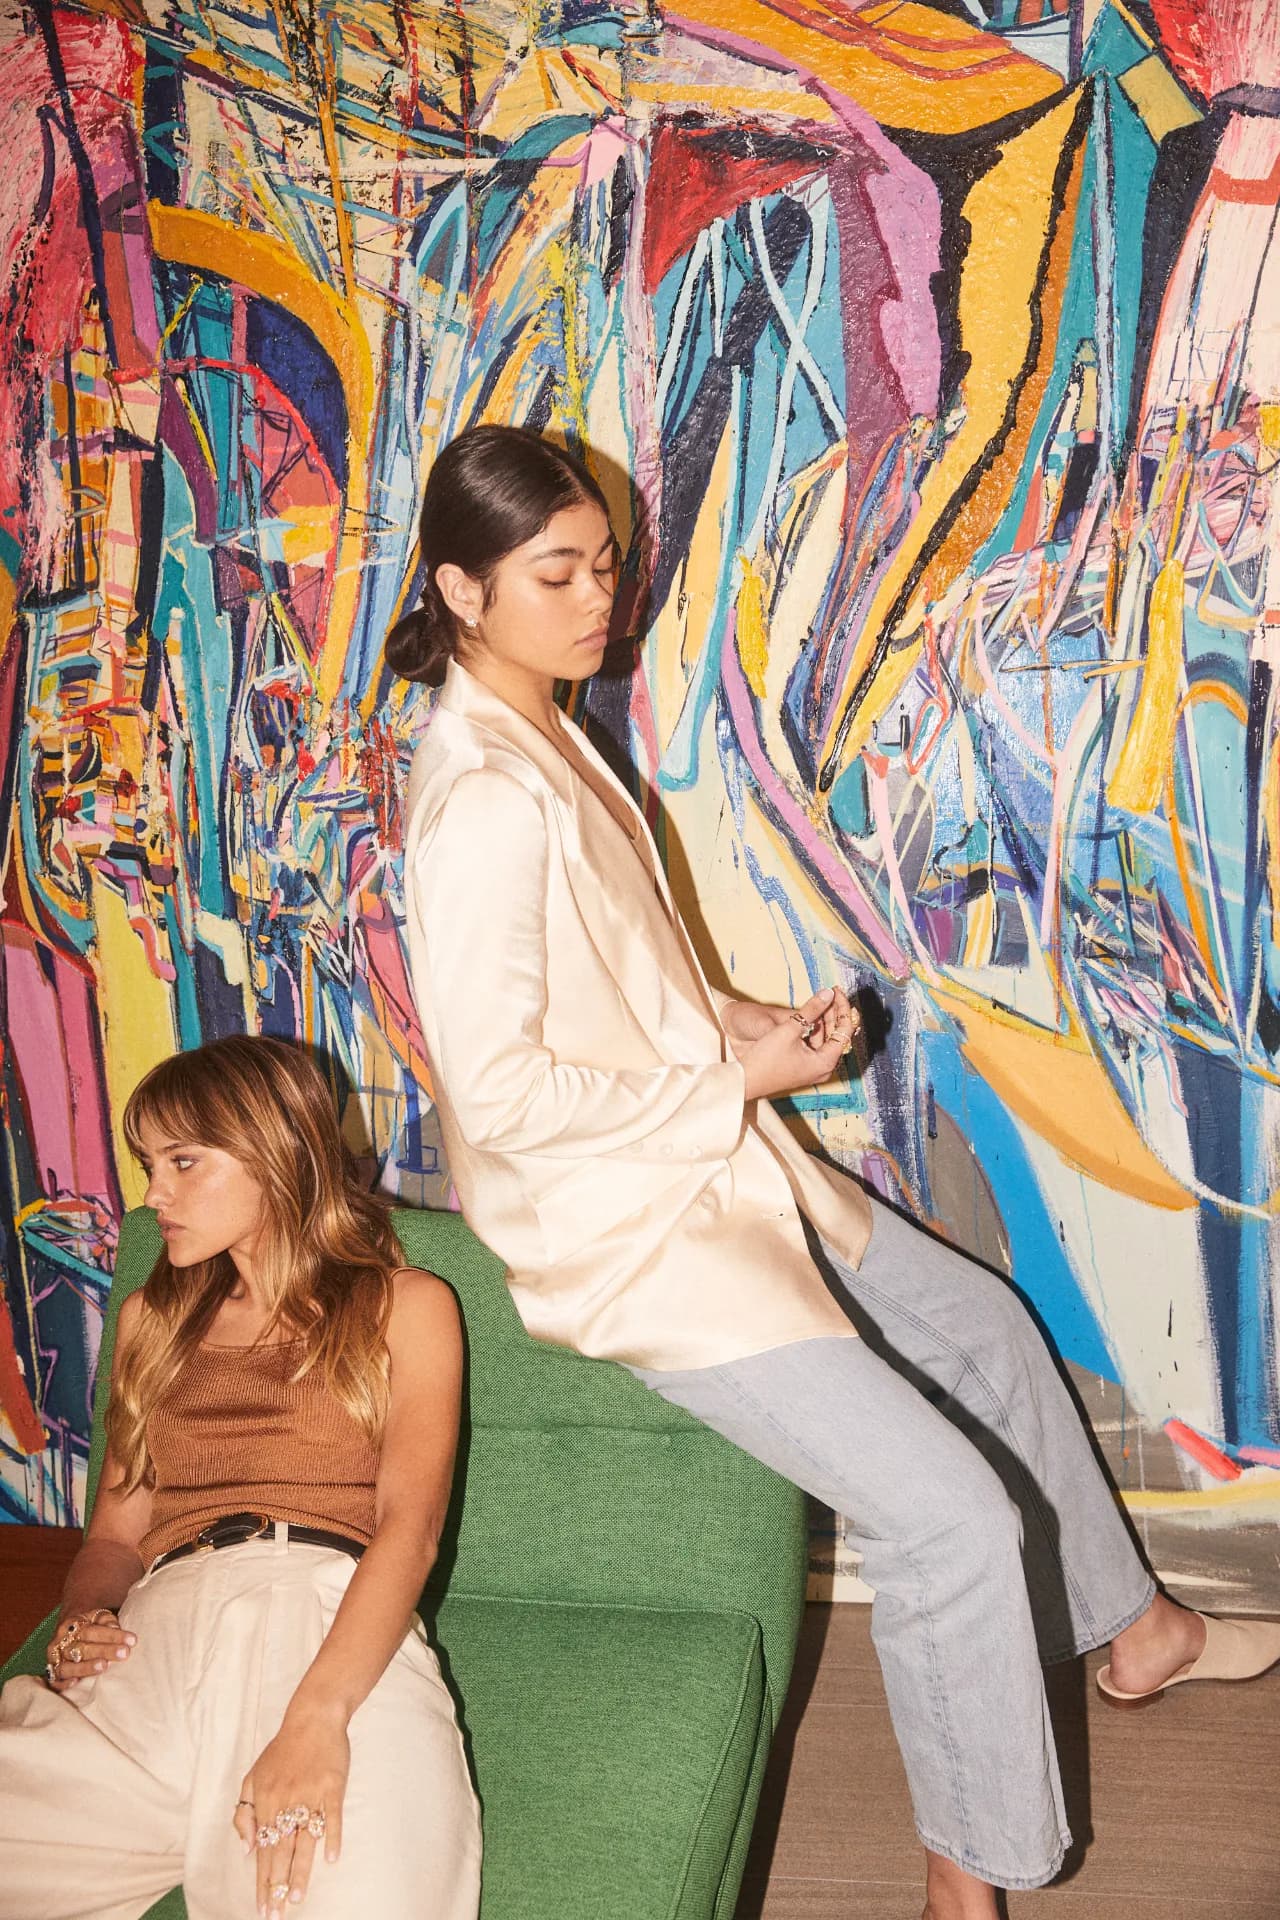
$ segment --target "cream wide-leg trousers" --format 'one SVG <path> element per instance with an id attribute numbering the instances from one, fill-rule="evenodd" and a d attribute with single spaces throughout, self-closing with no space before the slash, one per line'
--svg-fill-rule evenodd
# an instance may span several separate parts
<path id="1" fill-rule="evenodd" d="M 255 1866 L 230 1824 L 244 1774 L 280 1726 L 287 1704 L 334 1618 L 356 1562 L 339 1551 L 288 1542 L 279 1529 L 276 1537 L 185 1558 L 147 1575 L 129 1592 L 120 1619 L 138 1638 L 128 1660 L 58 1696 L 34 1678 L 15 1678 L 0 1695 L 0 1915 L 5 1920 L 137 1920 L 164 1892 L 181 1883 L 190 1920 L 256 1920 Z M 349 1726 L 351 1758 L 340 1860 L 328 1865 L 318 1851 L 298 1920 L 473 1920 L 479 1908 L 481 1824 L 450 1695 L 421 1628 L 415 1625 Z"/>

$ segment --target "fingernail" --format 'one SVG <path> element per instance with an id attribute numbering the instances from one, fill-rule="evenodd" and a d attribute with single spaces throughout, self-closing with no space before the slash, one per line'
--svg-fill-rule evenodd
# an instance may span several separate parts
<path id="1" fill-rule="evenodd" d="M 127 1647 L 121 1647 L 116 1650 L 115 1655 L 116 1659 L 123 1659 L 127 1657 L 128 1651 Z"/>
<path id="2" fill-rule="evenodd" d="M 125 1635 L 127 1644 L 131 1646 L 136 1644 L 136 1635 L 130 1632 Z"/>
<path id="3" fill-rule="evenodd" d="M 105 1661 L 100 1660 L 94 1663 L 94 1672 L 101 1672 L 105 1670 Z"/>

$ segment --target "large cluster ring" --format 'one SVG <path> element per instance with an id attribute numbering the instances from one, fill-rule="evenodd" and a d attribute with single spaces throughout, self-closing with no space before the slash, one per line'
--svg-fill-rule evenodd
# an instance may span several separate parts
<path id="1" fill-rule="evenodd" d="M 258 1827 L 255 1838 L 255 1844 L 258 1849 L 273 1847 L 279 1844 L 282 1836 L 278 1827 L 273 1824 L 265 1824 Z"/>
<path id="2" fill-rule="evenodd" d="M 270 1898 L 273 1903 L 281 1903 L 287 1898 L 289 1891 L 288 1881 L 272 1885 L 270 1889 Z"/>
<path id="3" fill-rule="evenodd" d="M 306 1829 L 311 1838 L 318 1839 L 324 1836 L 326 1829 L 326 1817 L 323 1811 L 319 1810 L 311 1814 L 306 1824 Z"/>
<path id="4" fill-rule="evenodd" d="M 288 1835 L 300 1828 L 305 1827 L 311 1816 L 311 1811 L 304 1803 L 295 1807 L 279 1811 L 276 1815 L 274 1823 L 282 1833 Z"/>

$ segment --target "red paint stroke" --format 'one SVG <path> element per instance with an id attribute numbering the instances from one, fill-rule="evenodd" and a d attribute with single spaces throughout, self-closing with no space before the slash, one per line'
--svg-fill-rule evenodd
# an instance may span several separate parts
<path id="1" fill-rule="evenodd" d="M 1216 165 L 1210 175 L 1205 195 L 1216 195 L 1219 200 L 1242 205 L 1274 206 L 1280 199 L 1280 155 L 1267 175 L 1261 178 L 1249 178 L 1232 175 Z"/>
<path id="2" fill-rule="evenodd" d="M 26 1386 L 18 1360 L 11 1316 L 2 1292 L 0 1292 L 0 1412 L 11 1428 L 18 1448 L 24 1455 L 31 1456 L 43 1452 L 47 1441 L 45 1430 Z"/>
<path id="3" fill-rule="evenodd" d="M 1226 1481 L 1233 1481 L 1241 1478 L 1242 1470 L 1239 1465 L 1211 1441 L 1175 1417 L 1165 1421 L 1165 1430 L 1171 1439 L 1216 1478 Z"/>
<path id="4" fill-rule="evenodd" d="M 731 216 L 746 202 L 784 189 L 798 179 L 817 173 L 825 163 L 821 152 L 770 157 L 767 150 L 775 137 L 761 127 L 758 138 L 767 151 L 761 155 L 726 154 L 724 134 L 719 128 L 692 128 L 662 123 L 652 141 L 643 246 L 643 273 L 646 290 L 652 295 L 674 263 L 688 253 L 701 232 L 715 219 Z"/>
<path id="5" fill-rule="evenodd" d="M 1206 101 L 1233 87 L 1244 85 L 1266 88 L 1280 87 L 1280 10 L 1273 0 L 1153 0 L 1153 11 L 1165 51 L 1178 76 Z"/>

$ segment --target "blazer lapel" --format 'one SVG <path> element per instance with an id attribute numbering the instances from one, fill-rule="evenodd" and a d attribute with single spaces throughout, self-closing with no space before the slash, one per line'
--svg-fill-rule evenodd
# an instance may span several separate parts
<path id="1" fill-rule="evenodd" d="M 573 727 L 574 744 L 624 802 L 644 840 L 634 855 L 621 843 L 618 825 L 545 734 L 455 662 L 450 662 L 438 705 L 494 736 L 532 762 L 553 793 L 565 856 L 565 870 L 582 921 L 633 1015 L 661 1053 L 670 1049 L 676 1027 L 698 1055 L 720 1054 L 715 1003 L 680 921 L 662 864 L 640 810 L 579 728 Z M 679 971 L 663 960 L 663 949 L 673 940 L 690 965 L 689 991 L 685 992 Z"/>

